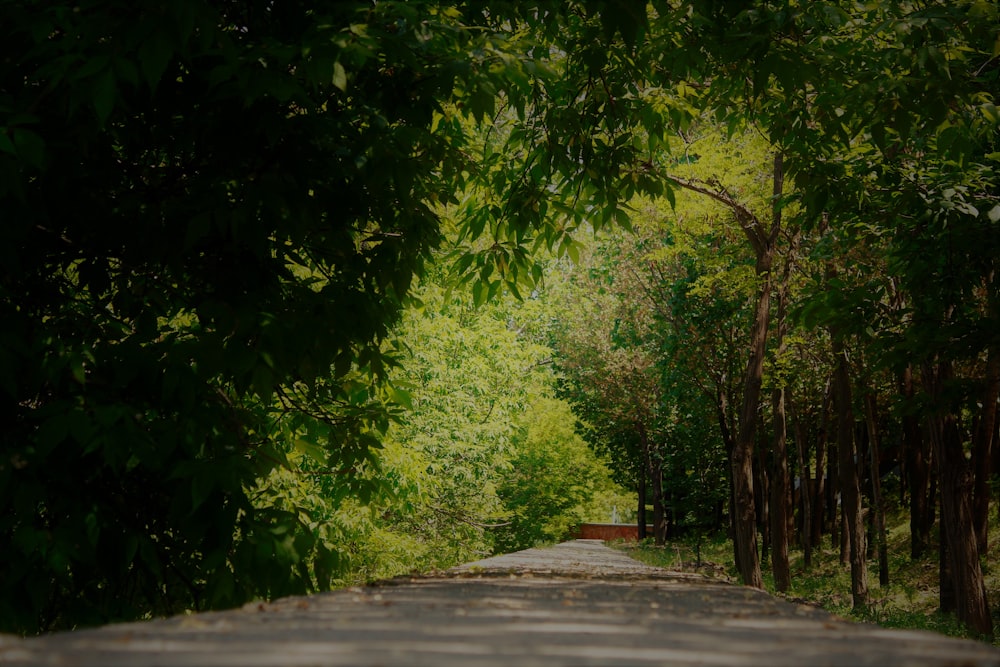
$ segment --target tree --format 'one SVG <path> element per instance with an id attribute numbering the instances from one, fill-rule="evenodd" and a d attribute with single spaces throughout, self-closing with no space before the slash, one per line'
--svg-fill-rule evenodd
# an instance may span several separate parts
<path id="1" fill-rule="evenodd" d="M 0 67 L 0 195 L 6 219 L 0 261 L 2 441 L 0 547 L 5 554 L 0 627 L 23 632 L 237 603 L 250 598 L 309 590 L 318 584 L 306 565 L 335 558 L 312 539 L 298 512 L 256 506 L 254 492 L 302 439 L 324 450 L 322 467 L 332 476 L 361 477 L 391 416 L 379 381 L 391 361 L 380 347 L 441 231 L 435 204 L 453 201 L 469 168 L 462 114 L 481 118 L 501 88 L 514 91 L 531 59 L 521 47 L 505 52 L 505 37 L 465 29 L 465 16 L 455 7 L 431 2 L 219 3 L 185 0 L 173 3 L 3 3 L 0 9 L 5 56 Z M 463 102 L 459 115 L 444 111 L 447 102 Z M 469 20 L 483 22 L 473 6 Z"/>
<path id="2" fill-rule="evenodd" d="M 647 499 L 645 480 L 649 480 L 654 514 L 654 539 L 661 545 L 666 536 L 664 505 L 660 413 L 663 408 L 655 356 L 649 336 L 650 319 L 648 310 L 636 307 L 636 283 L 626 271 L 619 271 L 615 265 L 629 261 L 617 243 L 623 239 L 609 239 L 607 245 L 596 249 L 572 275 L 572 298 L 576 305 L 572 312 L 565 313 L 559 330 L 554 333 L 557 370 L 562 379 L 561 394 L 571 402 L 585 424 L 585 435 L 597 452 L 607 455 L 619 482 L 629 480 L 638 493 L 639 519 L 641 524 Z"/>
<path id="3" fill-rule="evenodd" d="M 710 198 L 728 208 L 751 245 L 755 258 L 755 271 L 760 285 L 752 323 L 747 364 L 743 376 L 742 402 L 739 414 L 737 435 L 733 443 L 731 458 L 735 516 L 734 535 L 736 563 L 745 584 L 762 588 L 756 532 L 756 516 L 754 499 L 752 462 L 757 429 L 768 332 L 770 324 L 771 297 L 774 287 L 772 272 L 782 229 L 780 197 L 783 191 L 784 171 L 780 153 L 774 157 L 773 182 L 774 199 L 769 224 L 765 222 L 744 203 L 730 192 L 724 183 L 716 179 L 708 182 L 673 176 L 666 174 L 666 178 L 679 186 Z"/>
<path id="4" fill-rule="evenodd" d="M 837 148 L 835 160 L 817 154 L 802 163 L 815 179 L 814 167 L 826 164 L 825 184 L 814 183 L 833 222 L 859 243 L 885 234 L 887 265 L 906 293 L 908 310 L 899 324 L 903 334 L 895 340 L 890 357 L 897 372 L 906 374 L 919 369 L 924 399 L 922 409 L 941 476 L 942 525 L 947 543 L 942 555 L 942 607 L 948 609 L 947 591 L 954 590 L 958 617 L 981 633 L 993 632 L 982 584 L 971 503 L 974 495 L 974 475 L 965 460 L 960 432 L 962 393 L 954 379 L 959 360 L 973 361 L 969 368 L 988 368 L 979 361 L 988 358 L 995 334 L 983 307 L 993 296 L 989 280 L 997 235 L 990 232 L 995 185 L 985 174 L 998 120 L 992 106 L 996 78 L 992 70 L 995 29 L 983 30 L 983 18 L 996 12 L 979 2 L 917 7 L 896 3 L 866 12 L 861 19 L 873 28 L 873 39 L 846 48 L 838 66 L 850 65 L 849 90 L 838 92 L 853 101 L 847 118 L 814 117 L 828 132 L 860 138 Z M 976 378 L 988 412 L 995 411 L 988 371 Z M 861 196 L 850 199 L 833 197 L 830 185 Z M 912 76 L 899 78 L 888 72 L 908 71 Z M 839 175 L 829 171 L 831 164 L 839 164 Z M 892 100 L 906 100 L 898 108 Z"/>
<path id="5" fill-rule="evenodd" d="M 576 419 L 567 402 L 553 398 L 542 398 L 527 407 L 522 422 L 522 432 L 517 439 L 509 468 L 498 486 L 498 495 L 509 513 L 508 524 L 493 530 L 496 552 L 505 553 L 567 539 L 578 524 L 609 516 L 607 498 L 621 497 L 622 493 L 609 479 L 609 472 L 576 430 Z"/>

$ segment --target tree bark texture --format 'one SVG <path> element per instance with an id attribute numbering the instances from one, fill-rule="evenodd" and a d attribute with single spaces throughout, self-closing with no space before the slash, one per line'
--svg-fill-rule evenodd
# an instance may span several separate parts
<path id="1" fill-rule="evenodd" d="M 997 428 L 997 402 L 1000 397 L 1000 355 L 992 348 L 988 358 L 983 391 L 982 406 L 974 431 L 972 451 L 974 474 L 973 508 L 978 549 L 981 555 L 985 555 L 988 549 L 988 523 L 990 492 L 989 478 L 991 474 Z"/>
<path id="2" fill-rule="evenodd" d="M 902 416 L 902 439 L 903 455 L 909 487 L 911 543 L 911 558 L 918 559 L 923 557 L 928 547 L 933 520 L 929 516 L 931 509 L 928 503 L 928 497 L 930 478 L 930 459 L 926 441 L 923 437 L 918 416 L 908 409 Z M 911 403 L 914 396 L 913 366 L 907 365 L 900 374 L 899 381 L 900 392 L 905 402 Z"/>
<path id="3" fill-rule="evenodd" d="M 855 608 L 865 608 L 868 604 L 869 597 L 864 524 L 854 427 L 852 396 L 846 351 L 836 331 L 831 331 L 834 362 L 834 404 L 837 415 L 837 438 L 841 499 L 843 511 L 844 530 L 846 534 L 851 570 L 853 604 Z"/>
<path id="4" fill-rule="evenodd" d="M 958 409 L 947 409 L 929 416 L 932 445 L 939 469 L 942 537 L 947 546 L 942 555 L 942 579 L 949 578 L 954 596 L 954 610 L 959 620 L 983 636 L 992 636 L 992 623 L 980 561 L 973 510 L 974 475 L 970 461 L 966 458 L 961 435 Z M 926 365 L 923 374 L 924 383 L 934 405 L 948 404 L 942 397 L 954 376 L 952 361 L 938 361 Z M 942 605 L 951 602 L 943 599 Z M 942 585 L 942 594 L 947 589 Z"/>
<path id="5" fill-rule="evenodd" d="M 646 467 L 644 459 L 639 466 L 638 475 L 638 496 L 637 517 L 638 539 L 642 540 L 647 538 L 646 498 L 647 494 L 646 483 Z"/>
<path id="6" fill-rule="evenodd" d="M 662 480 L 662 462 L 658 452 L 654 451 L 654 447 L 648 436 L 645 424 L 641 421 L 637 421 L 635 425 L 640 441 L 647 469 L 653 497 L 653 522 L 654 542 L 657 546 L 661 546 L 665 543 L 666 529 Z"/>
<path id="7" fill-rule="evenodd" d="M 758 442 L 755 450 L 758 454 L 755 459 L 754 468 L 755 507 L 757 508 L 757 530 L 760 541 L 760 555 L 762 564 L 770 561 L 771 538 L 770 523 L 770 471 L 767 459 L 769 449 L 764 442 Z"/>
<path id="8" fill-rule="evenodd" d="M 801 522 L 800 529 L 800 540 L 803 551 L 803 562 L 806 569 L 811 569 L 812 564 L 813 524 L 813 484 L 810 471 L 808 446 L 806 438 L 806 430 L 801 415 L 796 412 L 794 421 L 795 425 L 794 429 L 800 475 Z"/>
<path id="9" fill-rule="evenodd" d="M 791 587 L 791 576 L 789 560 L 789 545 L 788 520 L 791 501 L 790 480 L 787 451 L 787 422 L 785 404 L 785 390 L 780 388 L 774 390 L 772 397 L 774 430 L 773 472 L 771 480 L 771 505 L 770 509 L 772 552 L 771 561 L 775 587 L 778 592 L 786 592 Z"/>
<path id="10" fill-rule="evenodd" d="M 874 395 L 870 393 L 865 396 L 865 412 L 868 436 L 868 441 L 871 464 L 871 475 L 873 510 L 873 531 L 878 554 L 880 587 L 889 587 L 888 548 L 884 499 L 882 495 L 879 460 L 880 449 L 877 424 L 876 400 Z"/>
<path id="11" fill-rule="evenodd" d="M 829 413 L 830 391 L 828 382 L 821 407 L 820 426 L 816 444 L 816 467 L 815 471 L 816 487 L 813 497 L 814 507 L 812 516 L 813 529 L 811 543 L 817 546 L 821 544 L 827 505 L 827 481 L 831 473 L 827 455 L 829 435 Z"/>
<path id="12" fill-rule="evenodd" d="M 771 254 L 767 253 L 757 264 L 757 273 L 763 280 L 759 290 L 749 348 L 749 358 L 744 375 L 743 396 L 737 437 L 734 448 L 732 468 L 735 500 L 737 507 L 735 532 L 736 546 L 740 553 L 741 579 L 744 584 L 759 588 L 763 587 L 758 548 L 756 524 L 756 510 L 754 500 L 753 465 L 754 447 L 757 431 L 764 362 L 770 311 L 771 287 L 770 272 Z"/>

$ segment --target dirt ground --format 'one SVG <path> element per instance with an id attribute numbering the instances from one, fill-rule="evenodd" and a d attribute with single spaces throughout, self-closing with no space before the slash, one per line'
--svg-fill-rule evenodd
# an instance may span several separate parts
<path id="1" fill-rule="evenodd" d="M 240 609 L 50 635 L 26 640 L 7 638 L 0 640 L 0 665 L 139 666 L 432 666 L 437 667 L 595 665 L 853 666 L 857 665 L 1000 666 L 1000 650 L 981 643 L 948 638 L 933 633 L 891 630 L 844 621 L 814 607 L 786 602 L 756 590 L 644 565 L 593 540 L 577 540 L 546 549 L 534 549 L 468 564 L 436 575 L 397 579 L 365 587 L 249 605 Z"/>

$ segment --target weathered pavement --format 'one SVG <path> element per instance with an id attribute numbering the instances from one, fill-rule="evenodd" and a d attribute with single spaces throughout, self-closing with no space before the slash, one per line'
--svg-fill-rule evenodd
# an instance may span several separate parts
<path id="1" fill-rule="evenodd" d="M 465 565 L 436 576 L 398 579 L 372 586 L 247 606 L 241 609 L 50 635 L 27 640 L 0 638 L 0 665 L 232 667 L 271 666 L 420 666 L 449 667 L 592 665 L 854 666 L 859 665 L 969 666 L 1000 665 L 1000 650 L 983 644 L 946 638 L 932 633 L 887 630 L 844 621 L 814 608 L 778 600 L 763 592 L 643 565 L 595 541 L 579 540 L 548 549 L 535 549 Z"/>

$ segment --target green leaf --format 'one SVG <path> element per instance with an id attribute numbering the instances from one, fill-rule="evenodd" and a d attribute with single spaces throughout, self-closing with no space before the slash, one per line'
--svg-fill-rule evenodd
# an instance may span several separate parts
<path id="1" fill-rule="evenodd" d="M 406 391 L 394 386 L 389 386 L 389 397 L 391 401 L 411 410 L 413 409 L 412 397 L 409 392 Z"/>
<path id="2" fill-rule="evenodd" d="M 515 298 L 519 301 L 525 301 L 517 288 L 516 282 L 508 280 L 506 283 L 506 287 Z"/>
<path id="3" fill-rule="evenodd" d="M 235 592 L 235 579 L 232 572 L 227 568 L 223 568 L 213 573 L 209 579 L 208 594 L 212 606 L 217 608 L 231 605 L 233 601 Z"/>
<path id="4" fill-rule="evenodd" d="M 201 467 L 195 471 L 191 481 L 191 504 L 192 510 L 198 509 L 208 498 L 216 486 L 216 481 L 211 470 Z"/>
<path id="5" fill-rule="evenodd" d="M 45 155 L 45 144 L 41 137 L 32 131 L 19 128 L 11 130 L 13 143 L 17 154 L 20 158 L 32 166 L 39 168 L 43 167 Z"/>
<path id="6" fill-rule="evenodd" d="M 138 51 L 141 69 L 144 77 L 151 90 L 155 91 L 162 76 L 173 54 L 173 46 L 164 32 L 158 30 L 144 40 Z"/>
<path id="7" fill-rule="evenodd" d="M 580 262 L 580 246 L 577 242 L 573 241 L 571 237 L 567 236 L 567 242 L 565 244 L 565 251 L 573 263 L 578 265 Z"/>
<path id="8" fill-rule="evenodd" d="M 332 84 L 342 91 L 346 91 L 347 85 L 347 74 L 343 65 L 338 61 L 334 63 L 333 68 Z"/>
<path id="9" fill-rule="evenodd" d="M 88 540 L 91 546 L 95 546 L 97 545 L 100 533 L 100 526 L 98 518 L 95 512 L 91 511 L 86 516 L 84 520 Z"/>
<path id="10" fill-rule="evenodd" d="M 477 280 L 472 287 L 474 306 L 481 306 L 486 302 L 488 294 L 488 288 L 484 280 Z"/>
<path id="11" fill-rule="evenodd" d="M 86 384 L 86 373 L 83 359 L 79 357 L 75 357 L 70 360 L 70 368 L 72 376 L 79 384 L 84 385 Z"/>
<path id="12" fill-rule="evenodd" d="M 102 126 L 105 125 L 113 110 L 115 105 L 117 93 L 117 87 L 115 77 L 112 70 L 108 69 L 98 76 L 93 87 L 92 94 L 92 102 L 99 121 Z"/>
<path id="13" fill-rule="evenodd" d="M 615 222 L 624 229 L 628 231 L 632 231 L 631 221 L 627 211 L 621 208 L 616 208 L 613 214 Z"/>
<path id="14" fill-rule="evenodd" d="M 328 458 L 326 450 L 315 444 L 302 438 L 294 439 L 294 447 L 300 452 L 308 456 L 321 465 L 327 465 Z"/>
<path id="15" fill-rule="evenodd" d="M 6 127 L 0 127 L 0 152 L 6 153 L 11 155 L 15 155 L 17 154 L 15 146 L 11 138 L 12 134 L 12 131 Z"/>

